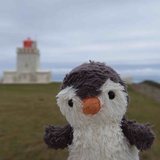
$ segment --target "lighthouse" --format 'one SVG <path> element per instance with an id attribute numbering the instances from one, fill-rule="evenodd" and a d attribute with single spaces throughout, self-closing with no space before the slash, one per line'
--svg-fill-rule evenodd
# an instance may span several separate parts
<path id="1" fill-rule="evenodd" d="M 47 83 L 51 82 L 51 71 L 48 71 L 40 70 L 40 52 L 38 48 L 37 47 L 37 42 L 32 40 L 32 39 L 29 38 L 23 41 L 23 46 L 19 48 L 17 48 L 17 60 L 16 71 L 4 71 L 3 81 L 1 82 L 8 84 L 15 83 L 20 84 L 27 83 L 25 84 L 32 83 Z"/>

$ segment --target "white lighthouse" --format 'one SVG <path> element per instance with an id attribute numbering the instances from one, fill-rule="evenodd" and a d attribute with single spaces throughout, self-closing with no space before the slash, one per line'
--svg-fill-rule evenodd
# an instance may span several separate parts
<path id="1" fill-rule="evenodd" d="M 39 70 L 40 64 L 40 53 L 37 47 L 36 41 L 34 41 L 29 38 L 23 42 L 23 47 L 21 48 L 17 48 L 17 70 L 15 71 L 4 71 L 3 82 L 4 83 L 27 83 L 47 83 L 51 82 L 51 71 L 45 71 Z"/>

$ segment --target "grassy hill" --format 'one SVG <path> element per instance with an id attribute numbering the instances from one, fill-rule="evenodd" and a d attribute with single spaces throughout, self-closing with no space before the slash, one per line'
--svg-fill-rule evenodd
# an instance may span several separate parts
<path id="1" fill-rule="evenodd" d="M 58 83 L 51 83 L 53 84 L 41 85 L 0 85 L 0 160 L 51 160 L 66 160 L 68 155 L 68 150 L 52 150 L 48 149 L 43 141 L 44 126 L 49 124 L 58 125 L 62 125 L 67 123 L 65 119 L 61 114 L 58 107 L 56 106 L 56 102 L 55 95 L 59 92 L 60 84 Z M 160 103 L 152 100 L 139 93 L 135 91 L 129 87 L 129 92 L 131 99 L 130 106 L 128 110 L 127 114 L 130 119 L 135 119 L 140 122 L 149 122 L 154 125 L 153 129 L 157 136 L 156 140 L 151 151 L 142 153 L 141 158 L 143 160 L 159 160 L 160 154 L 160 119 L 159 115 L 160 111 Z"/>
<path id="2" fill-rule="evenodd" d="M 146 84 L 157 88 L 160 89 L 160 84 L 156 82 L 148 80 L 144 81 L 143 80 L 142 84 Z"/>

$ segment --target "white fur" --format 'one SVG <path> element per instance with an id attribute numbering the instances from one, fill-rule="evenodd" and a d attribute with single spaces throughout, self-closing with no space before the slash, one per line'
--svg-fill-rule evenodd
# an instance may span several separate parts
<path id="1" fill-rule="evenodd" d="M 74 132 L 74 137 L 72 145 L 69 146 L 69 156 L 68 160 L 138 160 L 138 151 L 135 146 L 130 146 L 127 142 L 126 138 L 124 137 L 120 127 L 118 125 L 114 124 L 115 125 L 101 126 L 93 126 L 91 125 L 85 128 L 81 129 L 75 129 Z"/>
<path id="2" fill-rule="evenodd" d="M 138 151 L 135 146 L 130 146 L 127 140 L 124 136 L 120 126 L 122 118 L 126 111 L 127 105 L 127 100 L 126 96 L 128 95 L 124 91 L 124 87 L 118 83 L 115 83 L 109 79 L 108 79 L 101 88 L 102 94 L 97 97 L 100 101 L 102 107 L 98 113 L 94 115 L 85 115 L 82 111 L 82 101 L 76 94 L 76 90 L 72 87 L 68 87 L 58 93 L 57 98 L 57 102 L 60 109 L 62 113 L 73 128 L 74 130 L 74 136 L 72 144 L 69 147 L 69 155 L 68 160 L 139 160 L 138 155 Z M 112 100 L 109 99 L 108 94 L 109 91 L 113 91 L 116 95 L 114 99 Z M 68 107 L 68 100 L 73 99 L 73 107 Z"/>

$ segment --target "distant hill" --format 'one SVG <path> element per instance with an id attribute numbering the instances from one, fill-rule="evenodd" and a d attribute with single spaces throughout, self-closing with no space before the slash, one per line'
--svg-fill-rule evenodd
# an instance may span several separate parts
<path id="1" fill-rule="evenodd" d="M 153 87 L 155 87 L 159 89 L 160 89 L 160 83 L 155 82 L 153 81 L 148 80 L 144 81 L 140 84 L 145 84 L 149 85 Z"/>
<path id="2" fill-rule="evenodd" d="M 143 82 L 138 84 L 133 84 L 132 83 L 131 88 L 140 93 L 147 96 L 148 97 L 154 99 L 156 101 L 160 102 L 160 84 L 152 81 L 147 80 Z"/>

